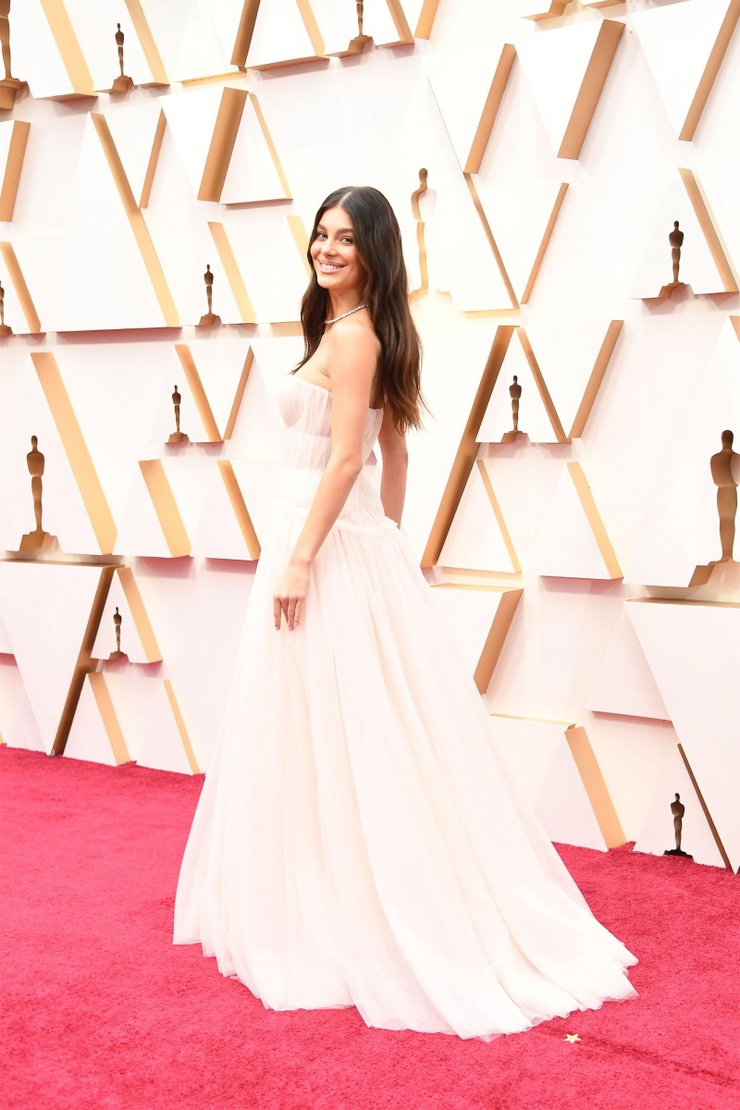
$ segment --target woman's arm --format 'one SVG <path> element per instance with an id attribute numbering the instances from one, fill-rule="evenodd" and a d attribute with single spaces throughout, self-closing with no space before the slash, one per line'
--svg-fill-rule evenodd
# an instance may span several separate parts
<path id="1" fill-rule="evenodd" d="M 312 562 L 340 512 L 362 468 L 364 434 L 378 352 L 378 343 L 367 329 L 349 320 L 342 329 L 337 328 L 331 335 L 331 341 L 327 346 L 327 363 L 331 367 L 330 378 L 332 390 L 330 457 L 323 472 L 303 527 L 299 535 L 274 601 L 275 628 L 279 629 L 283 612 L 291 630 L 300 620 Z"/>
<path id="2" fill-rule="evenodd" d="M 382 469 L 380 493 L 385 515 L 393 520 L 400 527 L 405 498 L 408 463 L 408 453 L 405 435 L 398 432 L 393 423 L 390 407 L 386 407 L 378 439 L 382 457 Z"/>

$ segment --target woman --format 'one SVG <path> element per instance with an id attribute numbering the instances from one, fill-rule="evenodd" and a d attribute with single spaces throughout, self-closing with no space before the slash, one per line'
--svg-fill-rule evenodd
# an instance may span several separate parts
<path id="1" fill-rule="evenodd" d="M 333 193 L 320 206 L 310 238 L 312 277 L 302 305 L 306 357 L 280 384 L 279 409 L 286 433 L 281 479 L 250 597 L 231 693 L 187 843 L 176 895 L 174 943 L 200 942 L 224 975 L 237 977 L 271 1009 L 356 1006 L 369 1026 L 490 1038 L 529 1028 L 542 1020 L 637 995 L 623 970 L 637 959 L 597 921 L 537 820 L 514 795 L 489 743 L 487 715 L 473 682 L 452 650 L 432 607 L 428 588 L 400 526 L 406 479 L 405 429 L 420 424 L 419 342 L 409 313 L 399 227 L 388 201 L 373 188 L 345 188 Z M 377 438 L 384 466 L 379 495 L 366 466 Z"/>

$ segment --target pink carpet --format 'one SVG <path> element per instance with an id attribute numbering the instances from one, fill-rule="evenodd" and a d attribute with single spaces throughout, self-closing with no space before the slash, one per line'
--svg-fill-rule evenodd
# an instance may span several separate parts
<path id="1" fill-rule="evenodd" d="M 57 1108 L 252 1108 L 486 1108 L 490 1110 L 635 1110 L 717 1110 L 740 1106 L 740 1067 L 738 878 L 726 871 L 631 853 L 628 847 L 605 854 L 562 846 L 561 854 L 597 916 L 641 959 L 630 975 L 641 996 L 487 1043 L 444 1036 L 367 1029 L 355 1010 L 270 1013 L 240 983 L 222 977 L 197 946 L 171 946 L 173 898 L 180 859 L 202 780 L 129 766 L 116 769 L 0 747 L 0 822 L 3 960 L 0 988 L 0 1105 L 3 1110 Z M 567 1043 L 565 1033 L 579 1033 L 579 1043 Z"/>

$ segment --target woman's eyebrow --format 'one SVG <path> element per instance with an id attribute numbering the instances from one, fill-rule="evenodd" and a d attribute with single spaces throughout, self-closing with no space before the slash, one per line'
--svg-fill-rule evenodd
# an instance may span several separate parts
<path id="1" fill-rule="evenodd" d="M 353 228 L 340 228 L 337 233 L 339 234 L 346 233 L 353 233 Z M 326 227 L 322 224 L 317 224 L 317 230 L 321 230 L 326 231 Z"/>

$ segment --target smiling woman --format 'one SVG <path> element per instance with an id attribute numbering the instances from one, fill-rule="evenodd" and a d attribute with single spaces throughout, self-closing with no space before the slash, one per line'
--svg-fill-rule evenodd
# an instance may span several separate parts
<path id="1" fill-rule="evenodd" d="M 400 526 L 407 471 L 405 431 L 420 421 L 420 347 L 409 312 L 399 226 L 387 200 L 372 187 L 333 192 L 317 213 L 308 249 L 313 273 L 302 306 L 306 353 L 298 368 L 281 382 L 278 405 L 285 432 L 282 473 L 251 593 L 229 699 L 183 857 L 175 904 L 174 943 L 200 942 L 224 975 L 237 977 L 272 1010 L 356 1006 L 369 1026 L 490 1038 L 636 993 L 624 972 L 637 958 L 596 920 L 534 814 L 515 795 L 489 741 L 489 720 L 480 696 L 433 610 L 429 588 Z M 382 480 L 378 492 L 368 465 L 376 440 L 382 451 Z"/>

